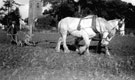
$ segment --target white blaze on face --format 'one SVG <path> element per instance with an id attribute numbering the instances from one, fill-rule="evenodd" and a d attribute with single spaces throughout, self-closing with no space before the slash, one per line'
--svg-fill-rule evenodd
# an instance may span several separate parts
<path id="1" fill-rule="evenodd" d="M 122 19 L 122 25 L 120 29 L 120 35 L 124 36 L 125 34 L 125 19 Z"/>

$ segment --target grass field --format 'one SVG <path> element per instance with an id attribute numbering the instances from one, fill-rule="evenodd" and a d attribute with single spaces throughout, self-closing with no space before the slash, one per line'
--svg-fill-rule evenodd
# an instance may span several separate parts
<path id="1" fill-rule="evenodd" d="M 107 56 L 107 55 L 103 53 L 97 54 L 99 53 L 95 53 L 95 49 L 97 42 L 92 42 L 90 51 L 91 53 L 90 55 L 84 54 L 85 55 L 80 55 L 76 52 L 74 51 L 73 46 L 73 40 L 75 40 L 71 37 L 68 38 L 68 43 L 70 50 L 71 48 L 71 53 L 65 54 L 61 49 L 60 53 L 55 52 L 55 48 L 59 35 L 55 32 L 35 32 L 33 37 L 33 41 L 38 41 L 39 43 L 35 46 L 28 46 L 20 47 L 15 45 L 11 45 L 9 39 L 3 31 L 0 31 L 0 80 L 135 80 L 135 37 L 127 36 L 123 36 L 125 37 L 118 36 L 114 37 L 110 43 L 109 48 L 110 48 L 111 56 Z"/>

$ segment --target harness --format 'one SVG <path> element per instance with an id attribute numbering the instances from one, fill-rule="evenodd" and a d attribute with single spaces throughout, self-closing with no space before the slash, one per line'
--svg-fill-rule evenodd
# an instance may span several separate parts
<path id="1" fill-rule="evenodd" d="M 117 28 L 115 27 L 113 28 L 109 31 L 109 32 L 108 36 L 105 38 L 101 38 L 104 40 L 108 42 L 110 41 L 106 38 L 111 38 L 113 35 L 111 31 Z M 123 21 L 122 24 L 119 20 L 118 24 L 119 28 L 120 26 L 121 28 L 124 23 Z M 121 31 L 125 31 L 123 30 L 118 30 Z"/>
<path id="2" fill-rule="evenodd" d="M 79 30 L 80 32 L 81 28 L 81 24 L 80 26 L 81 20 L 84 18 L 80 18 L 78 26 L 77 25 L 77 30 Z"/>
<path id="3" fill-rule="evenodd" d="M 96 28 L 96 20 L 97 16 L 95 14 L 92 18 L 92 28 L 95 33 L 99 33 Z"/>
<path id="4" fill-rule="evenodd" d="M 121 20 L 118 24 L 119 27 L 120 29 L 124 23 L 123 21 L 121 24 Z M 125 30 L 121 30 L 119 29 L 119 31 L 123 31 Z"/>
<path id="5" fill-rule="evenodd" d="M 122 21 L 122 24 L 120 20 L 118 23 L 118 27 L 119 25 L 121 28 L 124 23 Z"/>
<path id="6" fill-rule="evenodd" d="M 92 25 L 91 23 L 92 26 L 91 27 L 95 33 L 99 33 L 96 28 L 96 20 L 97 16 L 95 15 L 92 17 L 84 18 L 80 18 L 77 28 L 77 30 L 81 31 L 79 30 L 81 30 L 81 25 L 80 24 L 83 19 L 87 19 L 92 18 Z"/>

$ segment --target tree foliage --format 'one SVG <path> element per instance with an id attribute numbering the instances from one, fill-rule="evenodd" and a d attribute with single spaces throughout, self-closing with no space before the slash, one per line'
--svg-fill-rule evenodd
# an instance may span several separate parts
<path id="1" fill-rule="evenodd" d="M 74 0 L 43 0 L 44 3 L 49 2 L 51 2 L 53 5 L 53 10 L 49 12 L 47 12 L 47 14 L 49 13 L 52 18 L 56 21 L 56 23 L 63 18 L 68 16 L 77 17 L 82 17 L 93 14 L 104 18 L 108 20 L 114 19 L 117 18 L 125 18 L 126 22 L 126 27 L 134 27 L 135 25 L 134 23 L 135 19 L 135 6 L 134 6 L 130 3 L 123 2 L 120 0 L 79 0 L 79 2 L 75 2 Z M 78 6 L 80 6 L 81 10 L 82 11 L 78 12 Z"/>
<path id="2" fill-rule="evenodd" d="M 1 14 L 0 16 L 2 17 L 1 18 L 0 21 L 1 24 L 5 25 L 5 28 L 10 28 L 12 24 L 15 24 L 15 28 L 16 26 L 19 31 L 19 27 L 20 23 L 19 20 L 21 16 L 20 17 L 20 13 L 19 8 L 17 8 L 14 10 L 11 8 L 15 2 L 11 2 L 10 0 L 6 0 L 8 1 L 4 1 L 4 3 L 3 7 L 0 8 L 0 11 L 2 11 Z M 5 15 L 3 16 L 2 16 L 1 15 Z"/>
<path id="3" fill-rule="evenodd" d="M 78 15 L 82 15 L 80 16 L 82 17 L 92 14 L 102 17 L 106 18 L 108 20 L 118 18 L 125 18 L 126 20 L 126 27 L 131 27 L 135 26 L 135 24 L 133 24 L 135 20 L 135 6 L 134 6 L 130 3 L 123 2 L 120 0 L 79 0 L 79 2 L 74 2 L 74 0 L 51 0 L 57 3 L 58 4 L 59 2 L 59 5 L 55 5 L 55 10 L 54 8 L 55 14 L 56 15 L 58 16 L 58 20 L 59 20 L 65 17 L 69 16 L 73 16 L 78 17 Z M 82 12 L 78 13 L 78 8 L 79 4 L 81 7 L 81 11 Z"/>

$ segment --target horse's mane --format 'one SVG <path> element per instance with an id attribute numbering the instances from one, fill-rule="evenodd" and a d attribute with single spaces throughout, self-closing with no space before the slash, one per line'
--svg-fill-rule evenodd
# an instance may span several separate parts
<path id="1" fill-rule="evenodd" d="M 96 15 L 89 15 L 83 18 L 91 18 Z"/>
<path id="2" fill-rule="evenodd" d="M 108 23 L 112 25 L 112 24 L 116 23 L 115 26 L 119 24 L 115 22 L 117 22 L 121 19 L 114 19 L 112 20 L 107 21 L 110 22 Z"/>
<path id="3" fill-rule="evenodd" d="M 108 21 L 115 22 L 121 20 L 119 19 L 112 19 L 114 20 L 110 20 Z"/>

